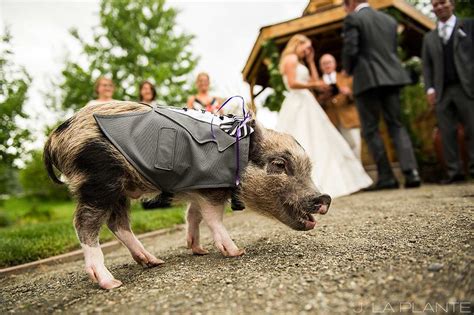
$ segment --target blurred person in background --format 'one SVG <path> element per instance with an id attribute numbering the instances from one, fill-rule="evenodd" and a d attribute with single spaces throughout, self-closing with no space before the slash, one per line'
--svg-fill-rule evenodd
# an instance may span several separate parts
<path id="1" fill-rule="evenodd" d="M 432 0 L 433 11 L 438 19 L 437 28 L 424 35 L 422 54 L 423 70 L 427 100 L 429 104 L 435 111 L 441 136 L 444 160 L 447 166 L 447 178 L 442 181 L 443 184 L 450 184 L 463 181 L 466 179 L 461 162 L 457 137 L 458 123 L 463 125 L 469 159 L 469 171 L 471 178 L 474 178 L 474 61 L 474 19 L 470 18 L 461 20 L 454 15 L 454 0 Z"/>
<path id="2" fill-rule="evenodd" d="M 156 90 L 153 84 L 149 81 L 144 81 L 140 83 L 139 88 L 139 101 L 145 103 L 155 106 L 156 104 Z"/>
<path id="3" fill-rule="evenodd" d="M 411 140 L 406 129 L 401 121 L 400 89 L 411 82 L 399 59 L 397 52 L 397 21 L 387 14 L 373 9 L 366 0 L 344 0 L 347 15 L 344 20 L 343 33 L 344 31 L 342 58 L 344 70 L 354 78 L 353 92 L 362 127 L 362 134 L 369 148 L 371 154 L 377 166 L 377 182 L 369 190 L 395 189 L 399 187 L 399 183 L 395 176 L 386 152 L 385 146 L 379 130 L 379 123 L 382 115 L 387 126 L 390 137 L 394 144 L 400 166 L 405 178 L 404 188 L 419 187 L 421 183 L 416 160 Z"/>
<path id="4" fill-rule="evenodd" d="M 323 73 L 322 78 L 325 83 L 331 87 L 331 89 L 323 92 L 319 95 L 318 99 L 324 107 L 329 118 L 347 142 L 358 159 L 361 160 L 361 144 L 360 123 L 359 116 L 357 111 L 352 93 L 352 78 L 343 73 L 336 72 L 337 64 L 335 58 L 330 54 L 325 54 L 319 59 L 320 68 Z"/>
<path id="5" fill-rule="evenodd" d="M 197 89 L 197 94 L 189 97 L 187 101 L 187 106 L 189 109 L 204 110 L 212 113 L 216 113 L 222 101 L 220 98 L 210 95 L 209 91 L 210 87 L 210 78 L 208 74 L 204 72 L 200 72 L 197 76 L 195 84 Z"/>
<path id="6" fill-rule="evenodd" d="M 97 99 L 89 101 L 86 105 L 86 106 L 102 104 L 114 101 L 113 96 L 113 95 L 115 91 L 115 85 L 111 79 L 105 76 L 100 76 L 96 81 L 94 85 L 94 91 L 97 96 Z"/>

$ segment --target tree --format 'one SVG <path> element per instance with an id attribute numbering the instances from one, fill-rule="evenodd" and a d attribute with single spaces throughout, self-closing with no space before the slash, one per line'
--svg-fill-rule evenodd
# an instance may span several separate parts
<path id="1" fill-rule="evenodd" d="M 24 111 L 24 105 L 27 98 L 28 87 L 31 82 L 31 78 L 23 67 L 16 66 L 12 61 L 13 53 L 11 47 L 11 36 L 7 28 L 2 36 L 0 36 L 0 194 L 4 194 L 9 192 L 14 182 L 16 167 L 15 162 L 25 151 L 24 145 L 31 135 L 27 130 L 19 127 L 17 122 L 21 119 L 26 119 L 27 115 Z"/>
<path id="2" fill-rule="evenodd" d="M 474 7 L 471 0 L 455 0 L 455 14 L 459 17 L 474 17 Z M 431 0 L 415 0 L 411 3 L 413 3 L 415 7 L 425 14 L 431 17 L 431 18 L 435 18 L 434 14 L 430 11 L 432 10 Z"/>
<path id="3" fill-rule="evenodd" d="M 462 17 L 474 17 L 474 6 L 471 0 L 457 0 L 456 3 L 455 12 L 457 16 Z"/>
<path id="4" fill-rule="evenodd" d="M 121 100 L 137 100 L 138 85 L 141 80 L 152 80 L 156 84 L 158 93 L 158 100 L 170 105 L 180 105 L 185 104 L 187 94 L 188 74 L 193 70 L 197 62 L 189 46 L 194 37 L 176 29 L 177 10 L 165 6 L 165 0 L 102 0 L 100 8 L 100 26 L 95 28 L 92 42 L 82 38 L 77 30 L 71 30 L 71 34 L 77 39 L 82 47 L 82 54 L 86 62 L 67 61 L 62 74 L 63 80 L 59 84 L 61 105 L 62 109 L 78 109 L 85 105 L 89 100 L 94 98 L 93 83 L 101 75 L 110 76 L 116 84 L 116 93 L 114 97 Z"/>

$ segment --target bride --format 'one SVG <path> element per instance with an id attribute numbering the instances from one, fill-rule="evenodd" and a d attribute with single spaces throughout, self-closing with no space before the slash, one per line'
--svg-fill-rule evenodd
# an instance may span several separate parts
<path id="1" fill-rule="evenodd" d="M 282 105 L 279 116 L 276 130 L 290 134 L 301 144 L 311 158 L 313 163 L 312 178 L 321 191 L 328 194 L 333 198 L 350 194 L 371 185 L 372 181 L 365 171 L 348 144 L 333 125 L 309 89 L 324 89 L 328 87 L 319 79 L 314 60 L 314 53 L 310 40 L 306 36 L 297 34 L 290 39 L 282 54 L 279 67 L 286 87 L 289 91 Z M 310 69 L 303 65 L 303 59 L 307 63 Z"/>

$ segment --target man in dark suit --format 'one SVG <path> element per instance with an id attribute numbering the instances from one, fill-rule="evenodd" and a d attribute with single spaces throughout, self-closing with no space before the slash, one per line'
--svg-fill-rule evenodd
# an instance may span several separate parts
<path id="1" fill-rule="evenodd" d="M 354 94 L 362 125 L 362 134 L 377 165 L 378 179 L 372 190 L 396 188 L 399 186 L 391 168 L 379 130 L 380 113 L 382 113 L 395 147 L 400 165 L 405 177 L 405 188 L 420 187 L 420 179 L 411 141 L 406 130 L 402 125 L 400 119 L 401 114 L 400 103 L 400 88 L 411 81 L 402 66 L 397 55 L 397 22 L 391 17 L 370 7 L 366 0 L 345 0 L 345 7 L 348 14 L 344 21 L 344 30 L 343 65 L 346 72 L 354 77 Z"/>
<path id="2" fill-rule="evenodd" d="M 469 169 L 471 177 L 474 177 L 474 46 L 474 19 L 459 20 L 453 13 L 454 9 L 454 0 L 432 0 L 433 10 L 438 19 L 437 28 L 425 35 L 423 42 L 423 71 L 428 102 L 435 109 L 442 140 L 444 158 L 446 159 L 448 178 L 443 182 L 449 184 L 465 180 L 460 160 L 457 139 L 457 126 L 459 122 L 464 125 L 469 157 Z"/>

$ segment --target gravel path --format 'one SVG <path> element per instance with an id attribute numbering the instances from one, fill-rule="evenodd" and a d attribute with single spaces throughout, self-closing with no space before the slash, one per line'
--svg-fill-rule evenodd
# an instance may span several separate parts
<path id="1" fill-rule="evenodd" d="M 424 310 L 426 314 L 444 313 L 447 308 L 453 313 L 474 312 L 474 296 L 473 271 L 474 184 L 444 186 L 424 186 L 420 189 L 356 194 L 335 200 L 328 215 L 321 217 L 315 230 L 308 232 L 293 231 L 278 223 L 246 211 L 229 215 L 224 219 L 231 234 L 239 246 L 246 248 L 247 254 L 239 258 L 223 258 L 213 247 L 205 227 L 203 243 L 212 249 L 209 256 L 191 256 L 184 246 L 184 230 L 145 241 L 145 247 L 167 262 L 162 268 L 143 269 L 134 263 L 125 248 L 106 255 L 106 262 L 115 276 L 124 282 L 124 286 L 108 292 L 101 290 L 86 278 L 81 261 L 49 267 L 26 274 L 0 279 L 0 313 L 49 313 L 56 312 L 79 313 L 150 313 L 273 314 L 328 314 L 420 312 Z"/>

